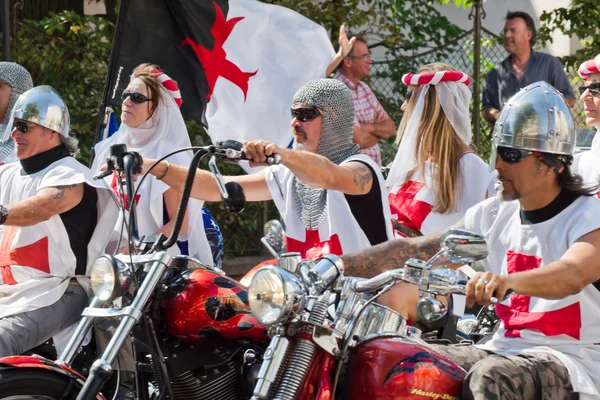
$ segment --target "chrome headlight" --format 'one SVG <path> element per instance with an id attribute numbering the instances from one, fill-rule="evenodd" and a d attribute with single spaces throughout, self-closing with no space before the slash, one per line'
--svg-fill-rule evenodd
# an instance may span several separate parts
<path id="1" fill-rule="evenodd" d="M 288 271 L 276 267 L 268 266 L 257 271 L 250 284 L 248 290 L 249 305 L 253 314 L 261 324 L 270 325 L 284 321 L 291 313 L 296 312 L 304 307 L 305 299 L 305 290 L 300 278 Z"/>
<path id="2" fill-rule="evenodd" d="M 109 255 L 103 255 L 95 261 L 91 269 L 90 278 L 92 290 L 95 296 L 104 302 L 109 302 L 121 296 L 128 290 L 132 280 L 132 275 L 131 271 L 126 264 Z"/>

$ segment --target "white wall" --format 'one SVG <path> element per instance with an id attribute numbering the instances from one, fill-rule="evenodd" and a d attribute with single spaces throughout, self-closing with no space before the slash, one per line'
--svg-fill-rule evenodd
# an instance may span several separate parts
<path id="1" fill-rule="evenodd" d="M 83 0 L 84 4 L 84 14 L 87 15 L 98 15 L 96 14 L 105 15 L 106 13 L 106 8 L 104 2 L 100 1 L 101 2 L 96 2 L 95 0 L 89 1 L 91 0 Z"/>

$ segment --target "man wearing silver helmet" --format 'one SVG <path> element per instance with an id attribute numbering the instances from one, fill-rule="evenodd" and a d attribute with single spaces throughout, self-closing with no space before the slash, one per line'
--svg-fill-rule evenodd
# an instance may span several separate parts
<path id="1" fill-rule="evenodd" d="M 69 328 L 73 328 L 88 300 L 84 287 L 89 285 L 85 276 L 88 268 L 105 247 L 116 216 L 110 207 L 108 190 L 94 187 L 91 171 L 71 156 L 78 151 L 77 140 L 69 135 L 70 125 L 67 106 L 57 92 L 49 86 L 38 86 L 22 94 L 13 108 L 9 123 L 2 139 L 13 138 L 15 145 L 15 153 L 20 162 L 0 166 L 0 356 L 19 354 L 43 343 L 52 337 L 58 352 L 64 346 L 69 336 Z"/>
<path id="2" fill-rule="evenodd" d="M 7 126 L 13 108 L 21 94 L 33 87 L 32 79 L 28 71 L 20 65 L 12 62 L 0 62 L 0 132 L 4 132 Z M 15 145 L 10 137 L 5 136 L 6 141 L 0 142 L 0 165 L 11 162 L 18 161 L 13 151 Z"/>
<path id="3" fill-rule="evenodd" d="M 342 83 L 333 79 L 319 79 L 306 84 L 298 90 L 293 99 L 291 124 L 295 138 L 294 149 L 284 149 L 263 140 L 245 142 L 245 151 L 251 166 L 265 165 L 266 157 L 276 154 L 281 154 L 281 165 L 268 167 L 257 173 L 244 176 L 225 177 L 227 181 L 236 181 L 243 187 L 247 201 L 273 200 L 285 222 L 288 250 L 300 252 L 303 257 L 314 259 L 328 253 L 341 254 L 362 249 L 392 238 L 391 220 L 383 178 L 377 165 L 367 156 L 359 153 L 357 145 L 352 142 L 354 114 L 353 98 L 349 89 Z M 211 175 L 205 171 L 197 171 L 191 196 L 208 201 L 220 201 L 220 192 Z M 187 173 L 187 169 L 162 162 L 151 172 L 175 189 L 181 190 Z M 155 160 L 144 160 L 146 168 Z"/>
<path id="4" fill-rule="evenodd" d="M 562 96 L 546 82 L 537 82 L 526 87 L 512 97 L 503 109 L 495 126 L 491 167 L 496 169 L 504 188 L 500 196 L 488 199 L 469 209 L 459 226 L 484 234 L 490 251 L 483 263 L 486 271 L 476 273 L 467 284 L 467 304 L 479 303 L 488 306 L 492 296 L 502 300 L 509 289 L 513 294 L 495 307 L 502 324 L 487 343 L 474 346 L 434 346 L 435 349 L 466 369 L 468 373 L 462 386 L 462 399 L 561 399 L 600 396 L 600 289 L 600 202 L 593 196 L 598 188 L 585 187 L 580 176 L 573 174 L 570 169 L 576 137 L 572 115 Z M 370 277 L 386 269 L 402 267 L 409 257 L 431 257 L 439 248 L 441 234 L 433 234 L 421 238 L 392 241 L 343 258 L 346 274 Z M 417 288 L 406 288 L 397 294 L 418 299 Z"/>

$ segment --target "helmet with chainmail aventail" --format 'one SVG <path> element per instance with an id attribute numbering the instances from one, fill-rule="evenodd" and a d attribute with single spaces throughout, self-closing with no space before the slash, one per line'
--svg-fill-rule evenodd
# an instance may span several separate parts
<path id="1" fill-rule="evenodd" d="M 32 77 L 27 70 L 19 64 L 11 62 L 0 62 L 0 80 L 6 83 L 11 89 L 10 96 L 6 107 L 5 114 L 0 124 L 6 126 L 9 122 L 11 113 L 20 95 L 33 87 Z M 10 132 L 0 132 L 0 161 L 5 160 L 7 156 L 13 153 L 14 144 L 10 136 Z"/>
<path id="2" fill-rule="evenodd" d="M 359 146 L 353 142 L 354 103 L 351 91 L 346 85 L 335 79 L 319 79 L 308 83 L 300 88 L 293 98 L 293 104 L 304 104 L 320 108 L 323 112 L 323 120 L 320 139 L 317 153 L 325 157 L 335 164 L 339 164 L 349 157 L 358 153 Z M 295 177 L 293 191 L 295 199 L 296 209 L 300 216 L 305 227 L 312 230 L 316 229 L 325 216 L 327 191 L 323 189 L 310 187 Z"/>

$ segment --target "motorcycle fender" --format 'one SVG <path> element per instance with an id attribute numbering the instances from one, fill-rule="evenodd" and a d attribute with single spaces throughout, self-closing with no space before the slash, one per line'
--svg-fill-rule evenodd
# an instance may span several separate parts
<path id="1" fill-rule="evenodd" d="M 71 368 L 65 365 L 60 365 L 48 359 L 38 356 L 10 356 L 8 357 L 0 358 L 0 369 L 6 370 L 7 369 L 16 368 L 27 369 L 25 368 L 49 370 L 66 376 L 70 379 L 74 380 L 83 387 L 86 379 L 80 374 Z M 96 398 L 98 400 L 106 400 L 102 394 L 98 394 Z"/>

